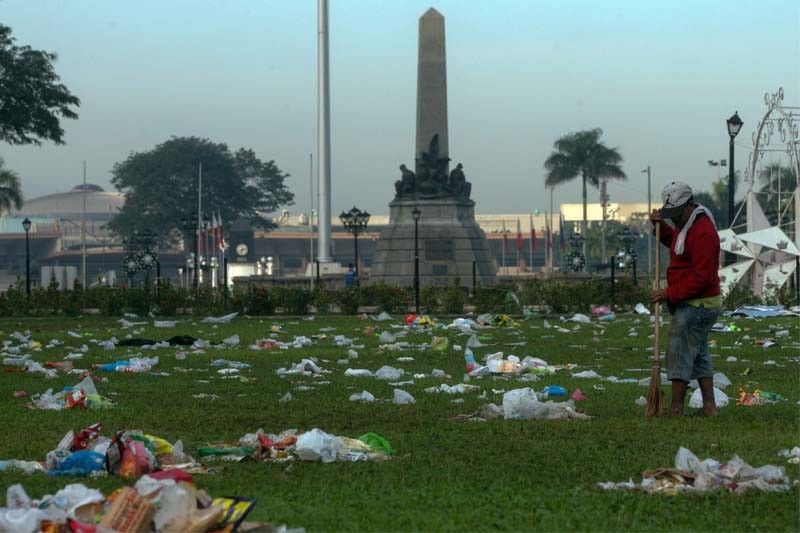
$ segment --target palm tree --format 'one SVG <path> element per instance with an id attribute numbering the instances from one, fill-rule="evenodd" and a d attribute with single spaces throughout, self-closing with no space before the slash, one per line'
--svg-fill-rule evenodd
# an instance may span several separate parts
<path id="1" fill-rule="evenodd" d="M 600 128 L 591 129 L 567 134 L 558 139 L 554 144 L 555 149 L 546 160 L 544 165 L 547 171 L 545 185 L 550 188 L 567 182 L 579 176 L 582 178 L 582 189 L 583 217 L 581 229 L 582 235 L 586 236 L 587 226 L 587 183 L 595 187 L 600 187 L 600 179 L 626 179 L 627 177 L 620 165 L 623 159 L 617 148 L 608 148 L 600 139 L 603 132 Z M 583 253 L 586 256 L 586 244 L 584 240 Z"/>
<path id="2" fill-rule="evenodd" d="M 9 169 L 3 168 L 4 162 L 0 157 L 0 216 L 5 212 L 9 212 L 13 209 L 20 210 L 23 204 L 23 196 L 21 188 L 21 182 L 17 173 Z"/>

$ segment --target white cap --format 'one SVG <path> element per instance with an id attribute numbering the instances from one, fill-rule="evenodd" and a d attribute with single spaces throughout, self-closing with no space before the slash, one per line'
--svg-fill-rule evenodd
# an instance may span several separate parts
<path id="1" fill-rule="evenodd" d="M 680 182 L 672 182 L 664 187 L 662 194 L 663 205 L 661 209 L 661 216 L 664 218 L 670 218 L 678 215 L 686 204 L 692 199 L 693 195 L 692 189 L 686 183 Z"/>

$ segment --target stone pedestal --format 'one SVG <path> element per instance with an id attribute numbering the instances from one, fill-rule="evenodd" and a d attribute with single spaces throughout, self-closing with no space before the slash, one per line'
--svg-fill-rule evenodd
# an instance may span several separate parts
<path id="1" fill-rule="evenodd" d="M 474 202 L 467 199 L 443 198 L 427 200 L 395 200 L 390 203 L 390 224 L 384 228 L 377 243 L 370 275 L 370 283 L 383 283 L 396 286 L 413 286 L 414 276 L 414 222 L 412 211 L 416 207 L 421 213 L 418 225 L 418 238 L 421 287 L 432 285 L 442 286 L 451 285 L 458 279 L 461 286 L 472 287 L 473 262 L 475 263 L 477 280 L 483 286 L 494 284 L 494 276 L 488 244 L 484 234 L 475 221 L 474 212 Z"/>

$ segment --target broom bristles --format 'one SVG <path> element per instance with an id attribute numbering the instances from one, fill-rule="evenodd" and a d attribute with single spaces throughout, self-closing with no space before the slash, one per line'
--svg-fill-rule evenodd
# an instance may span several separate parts
<path id="1" fill-rule="evenodd" d="M 661 387 L 661 373 L 660 364 L 653 364 L 650 382 L 646 398 L 646 417 L 649 418 L 660 416 L 664 413 L 665 407 L 663 395 L 663 391 Z"/>

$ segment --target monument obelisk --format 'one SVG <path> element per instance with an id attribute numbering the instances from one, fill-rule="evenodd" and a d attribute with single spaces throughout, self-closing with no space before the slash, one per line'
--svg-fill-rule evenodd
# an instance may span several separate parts
<path id="1" fill-rule="evenodd" d="M 431 8 L 419 20 L 418 64 L 417 83 L 416 145 L 415 157 L 418 161 L 427 149 L 434 135 L 438 135 L 440 157 L 448 158 L 448 129 L 445 32 L 444 18 L 435 8 Z"/>
<path id="2" fill-rule="evenodd" d="M 476 223 L 474 213 L 475 202 L 470 199 L 471 184 L 467 181 L 461 164 L 450 170 L 448 125 L 445 28 L 444 16 L 432 7 L 419 20 L 419 35 L 415 156 L 414 172 L 401 164 L 401 177 L 395 184 L 395 197 L 390 203 L 390 218 L 377 243 L 370 275 L 370 282 L 404 286 L 413 285 L 415 261 L 415 226 L 417 231 L 420 285 L 450 285 L 456 282 L 465 287 L 472 285 L 473 277 L 483 285 L 491 285 L 495 280 L 486 236 Z"/>

